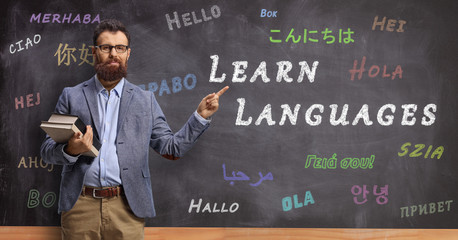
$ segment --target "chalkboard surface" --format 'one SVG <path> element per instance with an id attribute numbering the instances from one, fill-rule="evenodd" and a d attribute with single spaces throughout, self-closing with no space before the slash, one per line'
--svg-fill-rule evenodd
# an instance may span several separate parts
<path id="1" fill-rule="evenodd" d="M 266 1 L 32 1 L 19 0 L 2 3 L 1 25 L 0 134 L 0 217 L 2 225 L 59 225 L 57 206 L 61 166 L 48 165 L 41 160 L 39 148 L 45 136 L 38 124 L 49 117 L 63 88 L 75 85 L 94 76 L 91 50 L 93 29 L 102 19 L 117 18 L 127 26 L 132 36 L 128 80 L 144 89 L 155 93 L 172 129 L 178 130 L 197 106 L 202 97 L 229 85 L 230 89 L 221 99 L 220 111 L 213 117 L 210 128 L 187 155 L 178 161 L 168 161 L 152 152 L 150 158 L 153 190 L 158 217 L 147 220 L 147 226 L 166 226 L 376 228 L 457 228 L 458 224 L 458 145 L 457 20 L 458 4 L 454 1 L 366 1 L 362 0 Z"/>

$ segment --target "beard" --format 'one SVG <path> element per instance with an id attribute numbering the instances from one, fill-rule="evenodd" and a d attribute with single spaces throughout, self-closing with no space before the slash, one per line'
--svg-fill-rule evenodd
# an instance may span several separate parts
<path id="1" fill-rule="evenodd" d="M 105 62 L 101 62 L 97 57 L 96 60 L 95 70 L 97 74 L 98 78 L 109 82 L 113 82 L 118 81 L 123 78 L 127 76 L 127 60 L 124 65 L 124 63 L 120 62 L 120 60 L 116 59 L 111 59 Z M 110 66 L 110 62 L 115 62 L 119 63 L 119 66 Z"/>

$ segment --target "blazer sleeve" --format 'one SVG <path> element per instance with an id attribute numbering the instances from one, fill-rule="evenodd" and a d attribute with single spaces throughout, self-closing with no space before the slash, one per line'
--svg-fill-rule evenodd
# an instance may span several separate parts
<path id="1" fill-rule="evenodd" d="M 153 93 L 151 93 L 151 105 L 153 117 L 153 127 L 150 142 L 150 146 L 157 152 L 164 157 L 173 160 L 175 160 L 183 156 L 187 151 L 191 149 L 194 144 L 204 131 L 209 127 L 210 123 L 202 124 L 193 113 L 188 120 L 180 130 L 175 133 L 172 132 L 160 107 Z"/>

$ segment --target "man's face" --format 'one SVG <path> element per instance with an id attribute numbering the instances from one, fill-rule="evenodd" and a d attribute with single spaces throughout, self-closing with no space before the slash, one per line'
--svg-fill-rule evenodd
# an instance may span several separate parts
<path id="1" fill-rule="evenodd" d="M 93 56 L 95 57 L 95 69 L 99 79 L 107 81 L 118 81 L 127 75 L 127 64 L 131 49 L 129 47 L 126 52 L 122 53 L 118 53 L 115 48 L 111 48 L 110 52 L 106 53 L 99 48 L 92 47 Z M 128 41 L 126 36 L 123 32 L 119 31 L 115 32 L 105 31 L 98 36 L 97 43 L 98 46 L 106 44 L 111 46 L 122 45 L 128 45 Z"/>

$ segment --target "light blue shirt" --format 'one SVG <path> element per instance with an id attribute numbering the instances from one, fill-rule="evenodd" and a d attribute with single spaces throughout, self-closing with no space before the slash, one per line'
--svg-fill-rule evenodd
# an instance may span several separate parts
<path id="1" fill-rule="evenodd" d="M 102 145 L 99 151 L 99 155 L 96 157 L 88 170 L 84 179 L 84 185 L 95 187 L 105 187 L 122 185 L 122 181 L 120 177 L 120 172 L 117 151 L 115 142 L 117 135 L 117 128 L 119 112 L 119 108 L 125 79 L 124 78 L 109 92 L 105 89 L 96 76 L 95 77 L 95 83 L 97 95 L 97 100 L 99 119 L 100 119 L 99 126 L 101 126 L 100 139 Z M 195 111 L 194 114 L 198 120 L 203 125 L 209 124 L 210 120 L 205 119 Z M 71 163 L 75 163 L 79 156 L 70 156 L 64 152 L 64 157 Z"/>
<path id="2" fill-rule="evenodd" d="M 99 151 L 99 155 L 94 160 L 91 166 L 88 170 L 85 177 L 84 182 L 85 186 L 104 187 L 121 185 L 120 171 L 119 166 L 115 143 L 116 139 L 118 118 L 119 114 L 119 109 L 124 83 L 124 77 L 109 93 L 95 76 L 98 110 L 99 116 L 99 126 L 101 126 L 100 141 L 102 145 Z"/>

